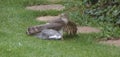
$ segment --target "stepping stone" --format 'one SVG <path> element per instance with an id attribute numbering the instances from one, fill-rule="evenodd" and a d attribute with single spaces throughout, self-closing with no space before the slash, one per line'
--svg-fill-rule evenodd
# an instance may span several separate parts
<path id="1" fill-rule="evenodd" d="M 100 41 L 100 43 L 105 44 L 117 46 L 120 46 L 120 39 L 116 39 L 118 40 L 110 40 L 104 41 Z"/>
<path id="2" fill-rule="evenodd" d="M 42 5 L 30 6 L 26 7 L 26 9 L 31 10 L 38 10 L 42 11 L 49 10 L 58 10 L 59 11 L 65 9 L 65 6 L 58 4 L 53 4 L 49 5 Z"/>
<path id="3" fill-rule="evenodd" d="M 46 22 L 54 20 L 59 18 L 59 16 L 43 16 L 41 17 L 37 17 L 36 20 Z"/>
<path id="4" fill-rule="evenodd" d="M 84 27 L 78 27 L 78 29 L 77 33 L 99 33 L 100 31 L 101 30 L 93 27 L 86 26 L 82 26 Z"/>
<path id="5" fill-rule="evenodd" d="M 61 0 L 47 0 L 48 2 L 57 3 L 63 1 Z"/>

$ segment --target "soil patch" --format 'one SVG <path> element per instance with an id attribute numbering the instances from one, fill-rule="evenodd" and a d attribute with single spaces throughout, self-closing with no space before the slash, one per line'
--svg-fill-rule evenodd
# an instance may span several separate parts
<path id="1" fill-rule="evenodd" d="M 36 20 L 46 22 L 54 20 L 59 18 L 59 16 L 43 16 L 41 17 L 37 17 Z"/>
<path id="2" fill-rule="evenodd" d="M 112 39 L 111 40 L 101 41 L 99 42 L 101 43 L 110 45 L 119 46 L 120 46 L 120 39 L 114 39 L 116 40 Z"/>
<path id="3" fill-rule="evenodd" d="M 100 32 L 100 29 L 92 27 L 86 26 L 82 26 L 84 27 L 78 27 L 78 33 L 96 33 Z"/>
<path id="4" fill-rule="evenodd" d="M 26 9 L 33 10 L 38 10 L 42 11 L 49 10 L 58 10 L 59 11 L 65 9 L 65 6 L 58 4 L 53 4 L 49 5 L 42 5 L 30 6 L 26 7 Z"/>
<path id="5" fill-rule="evenodd" d="M 61 0 L 47 0 L 48 2 L 57 3 L 63 1 Z"/>

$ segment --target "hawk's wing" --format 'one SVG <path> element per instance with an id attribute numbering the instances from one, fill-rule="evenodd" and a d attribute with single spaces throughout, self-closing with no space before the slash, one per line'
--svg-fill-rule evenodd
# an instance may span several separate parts
<path id="1" fill-rule="evenodd" d="M 64 25 L 60 23 L 49 23 L 45 24 L 36 26 L 33 26 L 28 28 L 27 33 L 28 35 L 32 35 L 42 31 L 44 29 L 50 29 L 57 30 L 57 31 L 61 30 Z"/>
<path id="2" fill-rule="evenodd" d="M 67 25 L 64 26 L 64 32 L 65 32 L 70 35 L 75 35 L 77 32 L 77 25 L 73 22 L 69 20 L 67 24 Z"/>

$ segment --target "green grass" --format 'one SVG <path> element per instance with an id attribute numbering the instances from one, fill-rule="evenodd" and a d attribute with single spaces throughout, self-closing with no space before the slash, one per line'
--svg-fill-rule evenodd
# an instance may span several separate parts
<path id="1" fill-rule="evenodd" d="M 0 0 L 0 57 L 120 57 L 120 49 L 119 47 L 103 45 L 104 44 L 98 44 L 100 43 L 96 42 L 96 39 L 106 35 L 108 36 L 112 33 L 115 36 L 119 35 L 118 28 L 116 27 L 113 31 L 112 27 L 113 28 L 112 24 L 95 21 L 91 19 L 86 19 L 90 17 L 88 17 L 82 15 L 81 12 L 81 10 L 85 9 L 80 7 L 82 7 L 81 5 L 83 4 L 77 3 L 81 1 L 79 0 L 74 0 L 76 1 L 70 0 L 69 1 L 65 0 L 57 3 L 57 4 L 59 3 L 65 5 L 66 7 L 67 8 L 63 11 L 56 11 L 52 10 L 46 11 L 35 11 L 27 10 L 24 8 L 28 5 L 48 4 L 53 4 L 44 0 Z M 44 23 L 45 22 L 39 22 L 34 19 L 39 16 L 52 15 L 56 15 L 61 13 L 62 12 L 67 12 L 72 20 L 76 21 L 79 25 L 95 26 L 102 29 L 103 31 L 103 32 L 96 34 L 78 34 L 78 36 L 72 37 L 65 37 L 65 40 L 61 41 L 62 40 L 43 40 L 35 38 L 36 37 L 27 36 L 25 33 L 27 29 L 27 27 Z M 71 8 L 75 6 L 77 8 L 73 9 Z M 107 29 L 110 28 L 112 28 L 111 29 Z M 112 29 L 112 31 L 110 30 Z M 107 34 L 105 35 L 103 34 Z"/>

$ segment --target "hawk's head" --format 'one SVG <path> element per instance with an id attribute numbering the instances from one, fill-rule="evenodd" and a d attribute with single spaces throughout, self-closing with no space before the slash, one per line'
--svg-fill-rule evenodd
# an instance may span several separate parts
<path id="1" fill-rule="evenodd" d="M 60 15 L 60 19 L 62 20 L 67 24 L 68 23 L 68 19 L 69 19 L 67 14 L 63 13 L 61 14 Z"/>

